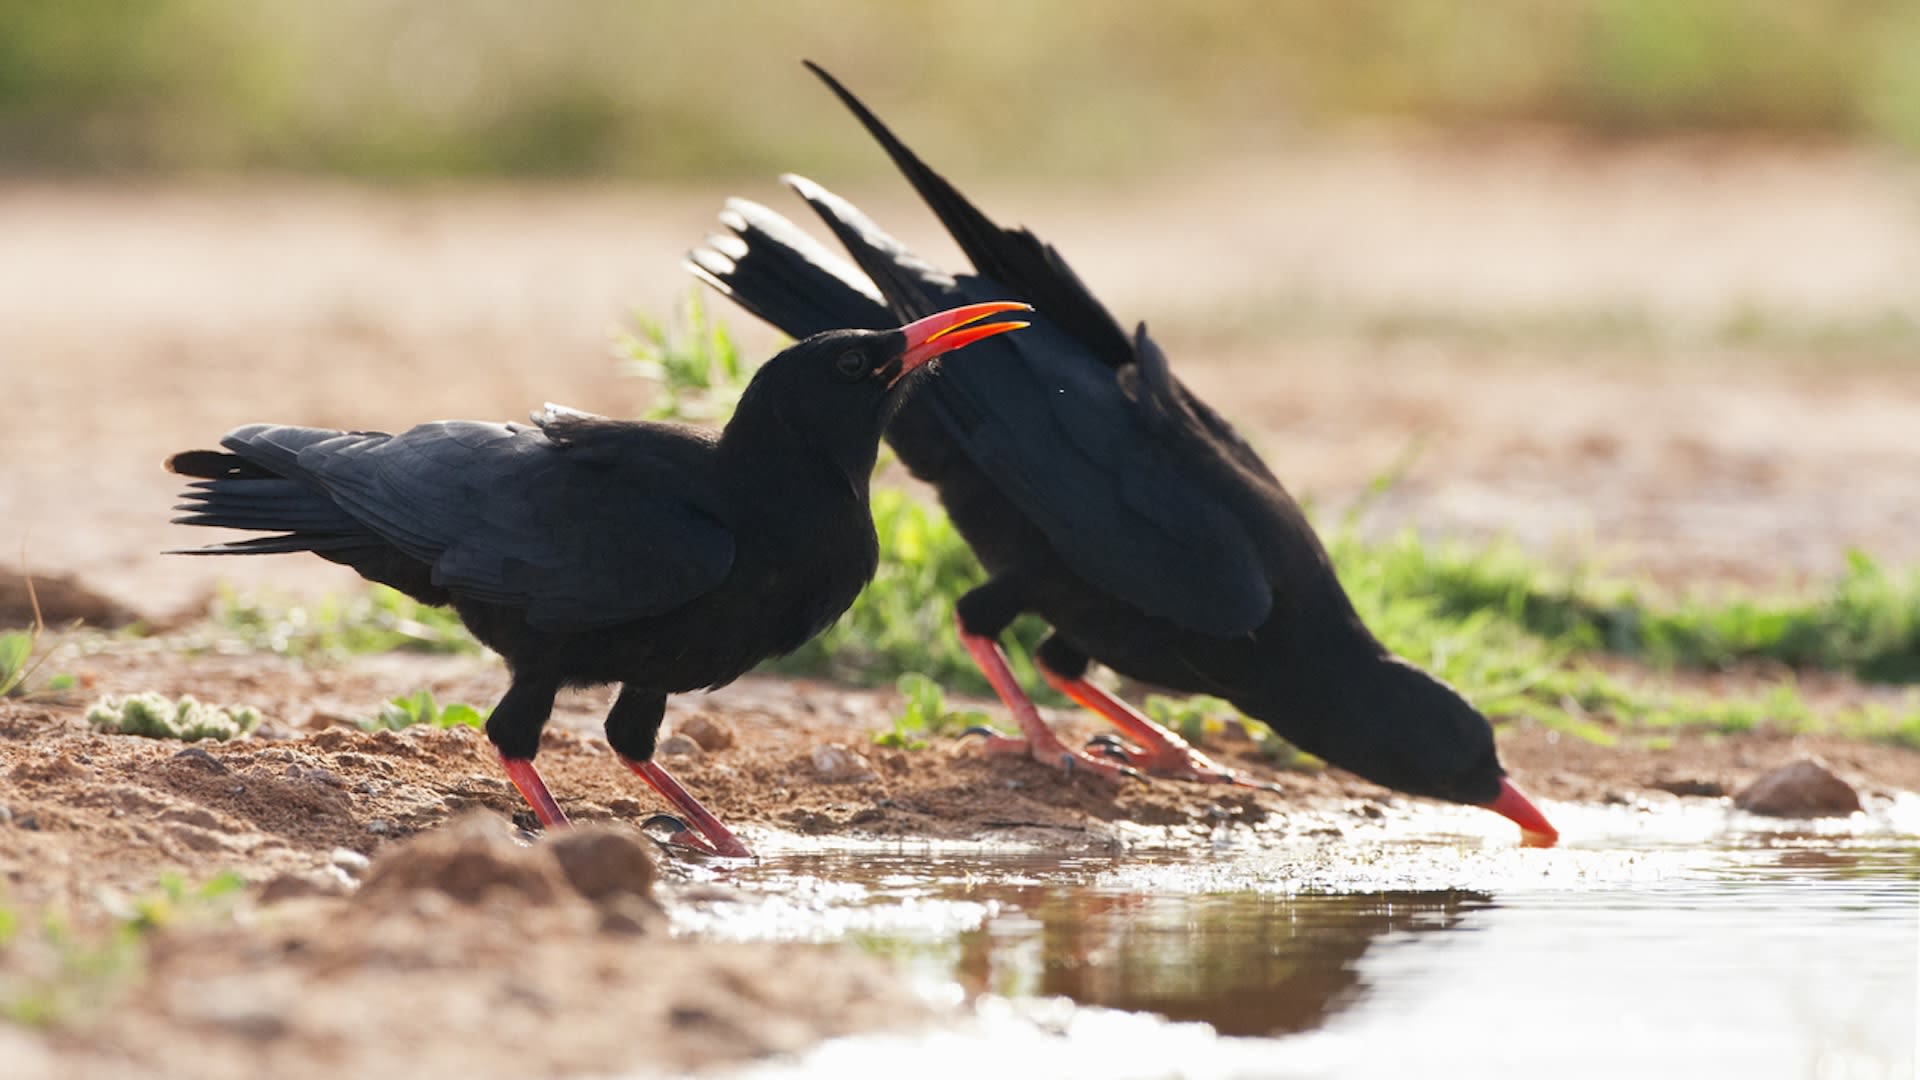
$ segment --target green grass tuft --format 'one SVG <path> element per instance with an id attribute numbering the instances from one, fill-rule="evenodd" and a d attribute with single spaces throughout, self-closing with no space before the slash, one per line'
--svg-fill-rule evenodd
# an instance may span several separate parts
<path id="1" fill-rule="evenodd" d="M 32 926 L 18 911 L 0 904 L 0 1019 L 24 1026 L 46 1028 L 101 1013 L 138 981 L 146 963 L 148 935 L 159 929 L 226 915 L 246 882 L 237 872 L 226 871 L 195 887 L 178 874 L 164 874 L 153 891 L 128 899 L 106 898 L 115 921 L 101 933 L 77 934 L 62 917 L 50 913 Z"/>
<path id="2" fill-rule="evenodd" d="M 440 706 L 430 691 L 423 689 L 412 694 L 399 696 L 384 705 L 378 715 L 358 722 L 362 730 L 401 730 L 421 724 L 443 729 L 458 726 L 484 728 L 488 714 L 469 704 L 455 702 Z"/>
<path id="3" fill-rule="evenodd" d="M 29 662 L 33 652 L 34 638 L 29 631 L 9 631 L 0 634 L 0 697 L 13 695 L 23 684 L 30 670 Z"/>
<path id="4" fill-rule="evenodd" d="M 309 660 L 400 650 L 434 653 L 472 653 L 481 649 L 451 609 L 422 604 L 387 586 L 374 585 L 359 593 L 326 597 L 314 603 L 297 602 L 273 593 L 221 591 L 215 601 L 214 620 L 249 647 Z"/>
<path id="5" fill-rule="evenodd" d="M 951 710 L 947 708 L 943 689 L 939 683 L 917 671 L 901 675 L 896 684 L 905 701 L 902 712 L 896 716 L 887 731 L 875 733 L 871 740 L 875 745 L 900 749 L 919 750 L 929 747 L 928 739 L 954 736 L 971 727 L 988 725 L 988 718 L 984 713 L 973 710 Z"/>
<path id="6" fill-rule="evenodd" d="M 1631 584 L 1588 584 L 1581 573 L 1556 574 L 1507 543 L 1483 548 L 1428 542 L 1409 530 L 1382 544 L 1367 544 L 1348 528 L 1333 534 L 1329 547 L 1351 589 L 1357 580 L 1385 597 L 1427 597 L 1433 617 L 1463 621 L 1484 612 L 1569 653 L 1612 652 L 1660 667 L 1716 670 L 1753 662 L 1773 662 L 1796 668 L 1845 672 L 1870 681 L 1908 683 L 1920 681 L 1920 569 L 1892 573 L 1861 553 L 1851 554 L 1845 574 L 1818 593 L 1774 598 L 1736 597 L 1715 604 L 1694 597 L 1666 604 Z"/>
<path id="7" fill-rule="evenodd" d="M 191 741 L 210 739 L 225 741 L 244 737 L 257 727 L 260 717 L 254 709 L 244 706 L 215 707 L 202 704 L 189 694 L 174 700 L 152 691 L 123 697 L 109 696 L 103 698 L 87 711 L 86 720 L 95 729 L 106 733 Z"/>
<path id="8" fill-rule="evenodd" d="M 718 424 L 731 416 L 750 374 L 725 325 L 708 317 L 700 290 L 687 293 L 677 317 L 669 323 L 636 312 L 632 317 L 634 330 L 618 334 L 613 350 L 629 373 L 658 384 L 660 397 L 644 418 Z"/>

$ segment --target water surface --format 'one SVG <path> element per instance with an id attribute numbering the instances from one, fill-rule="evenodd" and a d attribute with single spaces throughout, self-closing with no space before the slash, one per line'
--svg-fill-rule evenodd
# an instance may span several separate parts
<path id="1" fill-rule="evenodd" d="M 1570 842 L 1555 851 L 1524 850 L 1477 818 L 1434 809 L 1342 829 L 1275 835 L 1220 833 L 1214 843 L 1096 856 L 924 847 L 791 849 L 726 876 L 748 899 L 695 901 L 676 912 L 679 929 L 742 939 L 848 940 L 897 962 L 933 994 L 980 1002 L 974 1028 L 931 1036 L 854 1038 L 760 1074 L 821 1076 L 903 1069 L 942 1048 L 1018 1076 L 1779 1076 L 1913 1078 L 1920 1003 L 1920 851 L 1905 804 L 1841 823 L 1786 828 L 1703 803 L 1661 809 L 1556 807 Z"/>

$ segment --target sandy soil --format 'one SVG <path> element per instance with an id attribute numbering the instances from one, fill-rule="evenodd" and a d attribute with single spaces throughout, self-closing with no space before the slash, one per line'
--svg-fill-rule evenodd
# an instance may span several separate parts
<path id="1" fill-rule="evenodd" d="M 794 945 L 742 947 L 667 936 L 659 906 L 695 899 L 726 884 L 670 873 L 656 891 L 658 850 L 638 825 L 663 807 L 615 761 L 596 731 L 602 695 L 573 694 L 544 740 L 539 763 L 565 810 L 587 830 L 563 843 L 526 844 L 530 816 L 473 729 L 365 733 L 348 722 L 394 692 L 429 685 L 442 700 L 492 700 L 505 681 L 495 662 L 390 656 L 319 669 L 255 656 L 184 659 L 153 647 L 116 647 L 73 664 L 89 695 L 143 687 L 258 704 L 268 719 L 252 739 L 191 745 L 90 732 L 73 704 L 0 701 L 0 883 L 16 912 L 63 911 L 85 941 L 171 873 L 192 884 L 235 870 L 252 886 L 229 904 L 195 908 L 150 935 L 143 965 L 122 973 L 60 979 L 61 957 L 31 935 L 0 955 L 0 989 L 60 987 L 60 1022 L 46 1034 L 0 1028 L 28 1076 L 322 1077 L 401 1069 L 414 1076 L 526 1076 L 712 1066 L 795 1049 L 838 1033 L 930 1023 L 941 1013 L 877 961 L 837 948 Z M 947 840 L 1099 851 L 1204 844 L 1222 827 L 1327 837 L 1406 810 L 1406 801 L 1339 772 L 1273 771 L 1226 740 L 1208 750 L 1283 790 L 1105 782 L 949 745 L 915 753 L 871 747 L 870 736 L 899 705 L 889 694 L 753 677 L 713 696 L 675 702 L 668 730 L 700 722 L 726 730 L 731 746 L 662 759 L 722 817 L 765 847 L 808 835 L 900 842 Z M 1764 771 L 1801 756 L 1820 756 L 1871 800 L 1920 788 L 1920 753 L 1819 738 L 1681 736 L 1670 749 L 1611 748 L 1524 728 L 1502 741 L 1512 771 L 1540 799 L 1665 804 L 1737 789 Z M 850 781 L 821 775 L 813 751 L 835 743 L 862 754 L 869 772 Z M 1084 715 L 1051 714 L 1076 737 L 1098 730 Z"/>
<path id="2" fill-rule="evenodd" d="M 1245 163 L 1086 200 L 982 185 L 982 201 L 1044 228 L 1125 316 L 1151 316 L 1186 378 L 1245 425 L 1292 487 L 1338 506 L 1420 440 L 1422 456 L 1370 521 L 1465 535 L 1505 533 L 1542 552 L 1573 549 L 1676 584 L 1829 576 L 1853 546 L 1902 562 L 1920 558 L 1920 366 L 1909 357 L 1834 367 L 1761 351 L 1658 355 L 1607 342 L 1579 347 L 1275 329 L 1265 311 L 1299 296 L 1366 313 L 1408 306 L 1475 317 L 1624 308 L 1703 326 L 1753 305 L 1817 323 L 1912 307 L 1920 244 L 1911 168 L 1853 153 L 1674 146 L 1604 152 L 1525 141 L 1475 148 L 1354 142 L 1315 156 Z M 726 1063 L 803 1045 L 841 1031 L 926 1022 L 933 1013 L 889 971 L 853 953 L 797 946 L 748 950 L 668 937 L 656 908 L 704 887 L 670 871 L 657 883 L 635 825 L 660 809 L 598 738 L 603 693 L 569 696 L 542 746 L 541 767 L 570 815 L 615 831 L 587 862 L 627 868 L 613 884 L 577 881 L 550 845 L 521 846 L 501 823 L 527 816 L 477 732 L 364 733 L 352 724 L 390 697 L 426 687 L 444 701 L 493 702 L 506 680 L 492 661 L 388 656 L 314 667 L 259 655 L 184 655 L 165 639 L 67 652 L 56 666 L 81 678 L 71 700 L 0 701 L 0 894 L 20 912 L 60 911 L 90 934 L 172 872 L 193 883 L 236 869 L 252 885 L 225 916 L 156 930 L 141 969 L 87 983 L 139 999 L 140 1010 L 78 1000 L 50 1034 L 0 1025 L 9 1075 L 554 1075 Z M 673 258 L 706 231 L 720 194 L 599 190 L 375 192 L 256 184 L 229 188 L 0 188 L 0 360 L 11 410 L 0 430 L 0 562 L 68 576 L 40 591 L 54 619 L 191 616 L 219 578 L 313 592 L 353 581 L 317 560 L 200 561 L 156 554 L 191 539 L 165 523 L 175 486 L 158 462 L 251 419 L 379 428 L 450 415 L 512 417 L 545 400 L 630 415 L 647 389 L 614 373 L 608 331 L 629 305 L 660 312 L 685 287 Z M 1398 809 L 1392 796 L 1338 773 L 1261 772 L 1283 791 L 1107 784 L 947 747 L 916 753 L 872 749 L 867 738 L 897 707 L 890 694 L 752 678 L 716 695 L 673 702 L 669 729 L 700 716 L 733 733 L 733 747 L 663 760 L 748 839 L 800 835 L 1033 843 L 1064 850 L 1189 841 L 1219 826 L 1323 829 Z M 1528 789 L 1546 800 L 1669 800 L 1679 791 L 1729 791 L 1794 756 L 1819 755 L 1869 796 L 1920 789 L 1920 754 L 1829 739 L 1679 737 L 1670 749 L 1607 748 L 1524 728 L 1505 738 L 1503 756 Z M 257 705 L 268 721 L 249 741 L 192 747 L 90 733 L 80 715 L 95 695 L 143 690 Z M 849 191 L 931 254 L 948 253 L 898 196 Z M 835 742 L 864 753 L 872 778 L 832 783 L 814 769 L 813 750 Z M 62 958 L 24 946 L 0 951 L 0 981 L 44 977 Z M 0 573 L 0 621 L 18 626 L 29 610 L 15 574 Z M 1866 691 L 1838 682 L 1816 694 L 1851 700 Z M 775 202 L 773 184 L 736 189 Z"/>

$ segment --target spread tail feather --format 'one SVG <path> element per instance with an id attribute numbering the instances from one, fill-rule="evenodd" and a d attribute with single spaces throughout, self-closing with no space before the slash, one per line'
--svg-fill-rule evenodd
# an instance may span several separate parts
<path id="1" fill-rule="evenodd" d="M 730 232 L 709 237 L 706 246 L 690 252 L 685 265 L 693 274 L 755 315 L 796 339 L 838 328 L 887 329 L 898 322 L 861 272 L 774 211 L 744 199 L 729 199 L 719 220 Z"/>
<path id="2" fill-rule="evenodd" d="M 344 436 L 342 432 L 319 429 L 254 425 L 234 430 L 221 440 L 227 451 L 195 450 L 174 454 L 165 465 L 176 474 L 197 479 L 185 488 L 175 509 L 184 513 L 173 522 L 276 534 L 180 551 L 192 554 L 253 554 L 296 551 L 335 551 L 377 543 L 376 539 L 310 480 L 296 462 L 301 449 Z"/>
<path id="3" fill-rule="evenodd" d="M 803 62 L 849 108 L 933 211 L 979 273 L 1012 290 L 1015 298 L 1027 302 L 1068 331 L 1112 367 L 1122 367 L 1132 361 L 1131 343 L 1119 324 L 1084 284 L 1058 251 L 1026 229 L 1005 229 L 993 222 L 943 177 L 928 166 L 839 81 L 811 61 Z"/>

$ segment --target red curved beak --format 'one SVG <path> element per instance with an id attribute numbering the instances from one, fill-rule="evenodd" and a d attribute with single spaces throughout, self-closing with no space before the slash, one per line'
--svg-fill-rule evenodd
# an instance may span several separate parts
<path id="1" fill-rule="evenodd" d="M 1501 778 L 1501 794 L 1495 800 L 1480 805 L 1510 819 L 1521 827 L 1523 847 L 1550 847 L 1555 845 L 1559 837 L 1557 830 L 1519 789 L 1507 779 Z"/>
<path id="2" fill-rule="evenodd" d="M 1007 321 L 978 325 L 970 325 L 990 316 L 1011 311 L 1032 311 L 1031 305 L 1007 301 L 966 305 L 917 320 L 899 328 L 906 338 L 906 349 L 893 382 L 935 357 L 992 336 L 1028 326 L 1027 322 Z"/>

